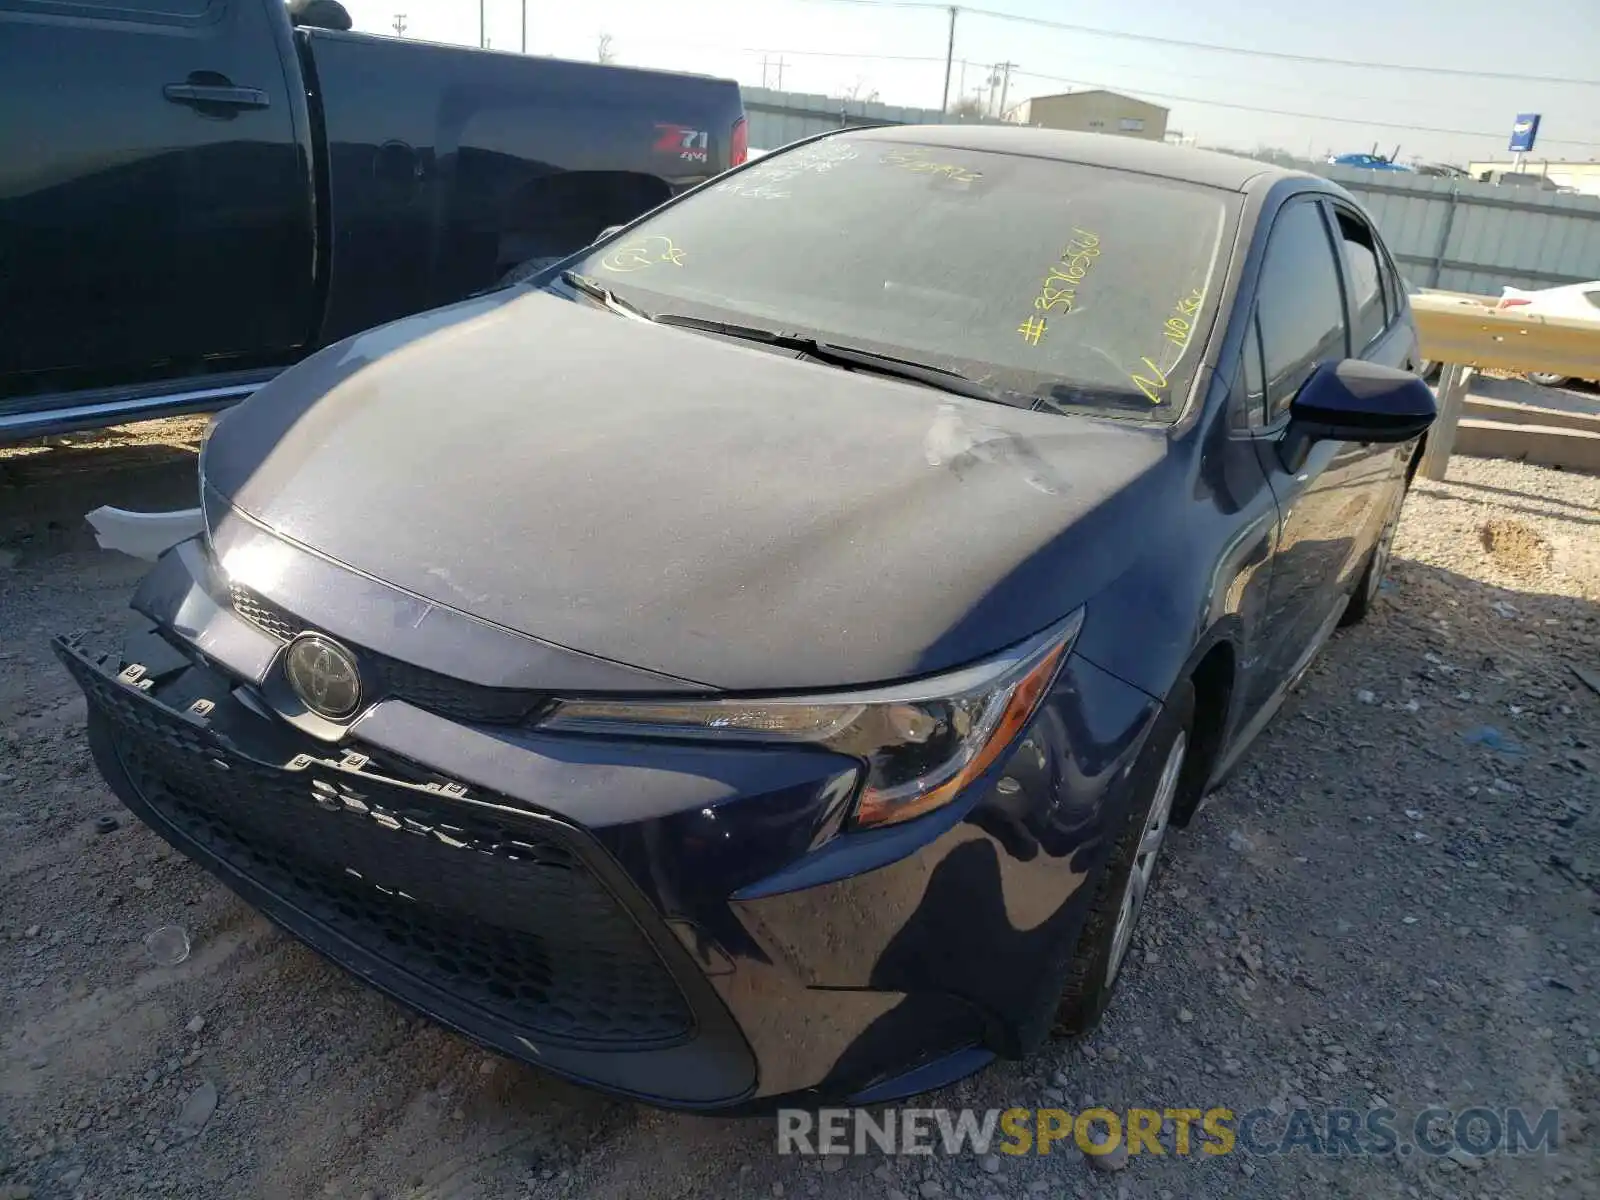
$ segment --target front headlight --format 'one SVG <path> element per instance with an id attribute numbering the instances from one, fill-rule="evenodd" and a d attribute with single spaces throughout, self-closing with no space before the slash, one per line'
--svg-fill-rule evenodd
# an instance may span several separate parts
<path id="1" fill-rule="evenodd" d="M 576 699 L 561 701 L 539 725 L 545 730 L 682 739 L 813 744 L 860 759 L 866 775 L 852 816 L 857 827 L 882 826 L 910 819 L 946 804 L 996 760 L 1029 721 L 1052 684 L 1083 622 L 1081 609 L 1047 631 L 990 660 L 945 675 L 871 691 L 822 695 L 697 701 Z"/>

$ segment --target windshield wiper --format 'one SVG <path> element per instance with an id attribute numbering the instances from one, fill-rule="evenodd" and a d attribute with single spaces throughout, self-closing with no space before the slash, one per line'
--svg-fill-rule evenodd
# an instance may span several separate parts
<path id="1" fill-rule="evenodd" d="M 593 279 L 570 270 L 563 270 L 560 277 L 568 286 L 586 296 L 598 301 L 611 311 L 637 320 L 654 321 L 651 315 L 635 304 L 619 297 L 608 288 Z"/>
<path id="2" fill-rule="evenodd" d="M 792 333 L 677 314 L 666 313 L 652 318 L 658 323 L 720 334 L 793 351 L 826 363 L 919 383 L 961 396 L 990 402 L 1027 407 L 1029 399 L 988 387 L 957 372 L 923 362 L 907 360 L 861 348 L 841 345 Z"/>

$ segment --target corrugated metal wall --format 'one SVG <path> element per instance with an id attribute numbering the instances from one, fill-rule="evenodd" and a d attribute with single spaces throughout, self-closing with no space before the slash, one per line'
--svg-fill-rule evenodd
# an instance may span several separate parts
<path id="1" fill-rule="evenodd" d="M 1440 177 L 1328 165 L 1317 169 L 1352 192 L 1369 211 L 1406 274 L 1419 286 L 1497 296 L 1503 286 L 1539 288 L 1600 279 L 1600 198 Z"/>
<path id="2" fill-rule="evenodd" d="M 961 119 L 949 116 L 938 110 L 894 106 L 868 101 L 854 101 L 817 94 L 796 93 L 744 86 L 742 92 L 749 125 L 749 145 L 760 149 L 773 150 L 795 140 L 829 130 L 852 126 L 961 123 L 972 124 L 997 124 L 1002 122 L 990 119 Z"/>

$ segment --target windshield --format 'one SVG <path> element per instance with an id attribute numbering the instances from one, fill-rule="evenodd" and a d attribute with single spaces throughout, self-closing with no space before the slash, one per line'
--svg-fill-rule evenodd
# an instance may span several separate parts
<path id="1" fill-rule="evenodd" d="M 572 264 L 572 269 L 652 314 L 690 315 L 802 335 L 939 366 L 1041 408 L 1101 408 L 1159 420 L 1173 420 L 1187 392 L 1220 283 L 1220 253 L 1235 197 L 1219 190 L 1074 163 L 919 145 L 861 130 L 774 154 L 703 189 Z"/>

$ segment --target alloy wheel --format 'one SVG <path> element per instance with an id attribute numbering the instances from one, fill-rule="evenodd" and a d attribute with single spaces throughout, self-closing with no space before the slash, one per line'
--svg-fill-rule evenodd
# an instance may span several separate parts
<path id="1" fill-rule="evenodd" d="M 1163 766 L 1127 879 L 1114 930 L 1106 977 L 1108 987 L 1115 981 L 1131 943 L 1132 933 L 1156 870 L 1157 861 L 1169 825 L 1186 751 L 1186 734 L 1180 731 Z"/>

